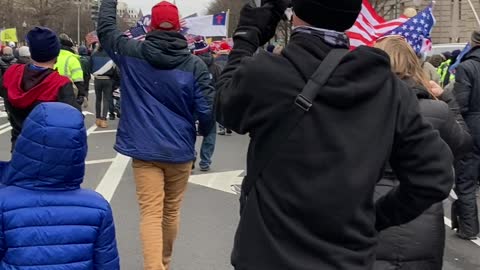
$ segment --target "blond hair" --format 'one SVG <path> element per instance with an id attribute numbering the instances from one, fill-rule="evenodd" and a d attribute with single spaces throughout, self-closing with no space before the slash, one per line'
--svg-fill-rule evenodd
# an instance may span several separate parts
<path id="1" fill-rule="evenodd" d="M 400 79 L 412 79 L 416 84 L 421 85 L 426 88 L 429 93 L 434 97 L 430 90 L 431 88 L 428 77 L 421 65 L 420 61 L 412 48 L 402 36 L 391 36 L 380 40 L 375 44 L 375 48 L 378 48 L 384 51 L 389 55 L 392 69 Z"/>

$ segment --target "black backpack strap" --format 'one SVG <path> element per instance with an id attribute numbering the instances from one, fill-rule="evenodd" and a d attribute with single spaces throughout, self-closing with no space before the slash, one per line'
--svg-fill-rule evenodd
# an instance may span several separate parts
<path id="1" fill-rule="evenodd" d="M 348 53 L 348 49 L 333 49 L 326 57 L 307 83 L 300 94 L 296 98 L 291 109 L 279 118 L 277 128 L 272 129 L 270 140 L 266 141 L 264 146 L 264 151 L 256 154 L 254 168 L 250 168 L 242 184 L 242 191 L 240 200 L 241 204 L 241 212 L 247 199 L 248 195 L 255 185 L 257 181 L 261 176 L 262 171 L 267 167 L 270 161 L 283 143 L 289 136 L 301 121 L 303 117 L 310 109 L 319 91 L 327 82 L 336 68 L 340 63 L 344 56 Z"/>

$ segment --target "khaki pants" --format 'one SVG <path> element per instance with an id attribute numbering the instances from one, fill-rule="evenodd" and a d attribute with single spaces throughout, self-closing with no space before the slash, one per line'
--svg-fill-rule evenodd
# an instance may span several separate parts
<path id="1" fill-rule="evenodd" d="M 192 167 L 192 162 L 184 164 L 172 164 L 134 160 L 133 164 L 137 193 L 141 216 L 140 229 L 141 239 L 143 244 L 144 266 L 144 270 L 168 270 L 170 265 L 174 243 L 179 229 L 180 206 L 187 186 Z"/>

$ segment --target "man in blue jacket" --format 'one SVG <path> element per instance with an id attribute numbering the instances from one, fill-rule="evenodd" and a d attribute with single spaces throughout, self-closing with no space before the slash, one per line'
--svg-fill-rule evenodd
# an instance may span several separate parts
<path id="1" fill-rule="evenodd" d="M 134 159 L 133 164 L 141 215 L 141 236 L 143 247 L 145 269 L 154 270 L 169 269 L 174 241 L 177 235 L 179 219 L 179 209 L 195 157 L 195 142 L 196 138 L 195 119 L 199 120 L 199 130 L 202 135 L 208 134 L 214 122 L 212 113 L 214 94 L 209 71 L 205 64 L 188 50 L 187 41 L 180 33 L 180 21 L 177 7 L 168 2 L 162 2 L 153 7 L 151 29 L 144 42 L 130 39 L 117 29 L 116 20 L 116 0 L 104 0 L 101 5 L 97 32 L 102 46 L 121 70 L 122 100 L 122 117 L 120 121 L 115 150 Z"/>
<path id="2" fill-rule="evenodd" d="M 57 270 L 120 270 L 115 234 L 115 228 L 110 205 L 102 196 L 93 191 L 81 189 L 85 171 L 85 160 L 87 152 L 87 139 L 83 115 L 72 106 L 58 102 L 38 104 L 25 121 L 10 162 L 0 162 L 0 183 L 5 185 L 0 191 L 0 269 L 5 270 L 25 269 L 38 270 L 42 269 Z"/>

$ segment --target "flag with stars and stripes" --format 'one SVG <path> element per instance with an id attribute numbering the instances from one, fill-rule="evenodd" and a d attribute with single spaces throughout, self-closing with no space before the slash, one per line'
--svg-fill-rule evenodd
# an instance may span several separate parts
<path id="1" fill-rule="evenodd" d="M 143 26 L 135 26 L 126 31 L 125 34 L 128 38 L 139 40 L 144 40 L 146 36 L 146 32 Z"/>
<path id="2" fill-rule="evenodd" d="M 430 51 L 432 46 L 431 37 L 431 33 L 434 26 L 436 22 L 435 18 L 433 14 L 433 10 L 432 4 L 425 9 L 417 14 L 416 16 L 411 18 L 400 26 L 385 35 L 385 36 L 394 35 L 399 35 L 404 37 L 414 50 L 418 54 L 425 52 Z"/>

